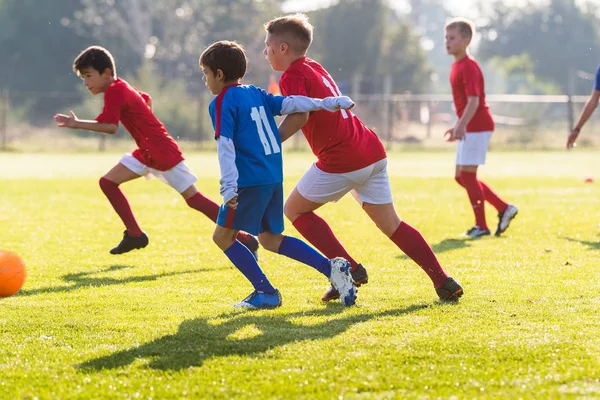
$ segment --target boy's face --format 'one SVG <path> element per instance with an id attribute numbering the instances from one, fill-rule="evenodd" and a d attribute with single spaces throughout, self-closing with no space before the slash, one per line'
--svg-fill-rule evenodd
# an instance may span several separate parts
<path id="1" fill-rule="evenodd" d="M 112 83 L 112 74 L 111 70 L 107 68 L 103 73 L 100 73 L 96 70 L 92 68 L 85 68 L 78 72 L 85 87 L 94 95 L 104 92 L 108 86 Z"/>
<path id="2" fill-rule="evenodd" d="M 462 35 L 456 28 L 446 29 L 445 41 L 446 47 L 448 54 L 453 55 L 459 54 L 465 52 L 470 42 L 470 38 Z"/>
<path id="3" fill-rule="evenodd" d="M 280 38 L 271 34 L 267 31 L 265 42 L 265 49 L 262 51 L 265 57 L 274 71 L 282 72 L 286 69 L 284 60 L 287 48 L 287 44 L 281 42 Z"/>
<path id="4" fill-rule="evenodd" d="M 203 74 L 203 80 L 213 95 L 218 95 L 222 90 L 225 87 L 223 74 L 221 70 L 217 70 L 215 74 L 209 67 L 201 65 L 201 67 Z"/>

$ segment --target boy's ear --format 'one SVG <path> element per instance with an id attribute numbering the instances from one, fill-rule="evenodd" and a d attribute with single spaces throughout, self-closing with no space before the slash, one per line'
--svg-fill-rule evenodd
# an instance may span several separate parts
<path id="1" fill-rule="evenodd" d="M 110 77 L 114 76 L 113 75 L 113 71 L 109 68 L 105 68 L 101 75 L 106 75 Z"/>
<path id="2" fill-rule="evenodd" d="M 288 43 L 284 42 L 281 42 L 279 46 L 280 52 L 283 53 L 287 53 L 289 51 L 289 47 Z"/>
<path id="3" fill-rule="evenodd" d="M 217 70 L 214 75 L 217 80 L 225 80 L 225 77 L 224 73 L 221 69 L 217 69 Z"/>

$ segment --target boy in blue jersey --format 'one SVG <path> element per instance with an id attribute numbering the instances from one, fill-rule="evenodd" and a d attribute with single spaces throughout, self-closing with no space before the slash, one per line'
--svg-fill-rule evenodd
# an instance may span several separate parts
<path id="1" fill-rule="evenodd" d="M 281 142 L 274 115 L 279 115 L 320 110 L 334 111 L 353 108 L 354 104 L 348 97 L 329 97 L 321 100 L 300 96 L 285 97 L 272 95 L 254 86 L 241 85 L 240 81 L 246 73 L 247 59 L 243 48 L 235 42 L 221 41 L 210 45 L 200 57 L 200 67 L 204 74 L 203 79 L 212 93 L 218 96 L 210 103 L 209 110 L 214 128 L 221 174 L 221 193 L 223 201 L 218 217 L 213 239 L 231 261 L 254 286 L 254 292 L 235 306 L 246 308 L 273 308 L 281 305 L 281 294 L 271 284 L 248 249 L 235 239 L 240 229 L 259 236 L 259 241 L 265 249 L 291 258 L 313 267 L 326 276 L 339 292 L 344 305 L 353 305 L 356 298 L 356 286 L 350 274 L 350 263 L 342 258 L 327 259 L 301 240 L 282 234 L 284 228 Z"/>
<path id="2" fill-rule="evenodd" d="M 582 128 L 594 112 L 598 105 L 600 98 L 600 65 L 597 71 L 594 88 L 588 99 L 580 116 L 575 126 L 572 130 L 568 138 L 567 145 L 567 149 L 570 149 L 576 145 L 576 141 Z"/>

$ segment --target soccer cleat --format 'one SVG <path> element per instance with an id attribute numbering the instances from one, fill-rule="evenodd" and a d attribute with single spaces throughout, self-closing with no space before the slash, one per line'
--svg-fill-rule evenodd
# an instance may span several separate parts
<path id="1" fill-rule="evenodd" d="M 258 261 L 258 255 L 259 243 L 256 237 L 250 234 L 246 234 L 241 240 L 240 238 L 240 243 L 241 243 L 247 248 L 248 248 L 256 260 Z"/>
<path id="2" fill-rule="evenodd" d="M 113 255 L 126 253 L 131 251 L 135 249 L 139 249 L 144 248 L 148 245 L 149 239 L 146 233 L 142 232 L 142 235 L 138 237 L 133 237 L 129 236 L 127 230 L 125 230 L 122 241 L 119 243 L 120 244 L 109 251 Z"/>
<path id="3" fill-rule="evenodd" d="M 272 294 L 256 291 L 253 292 L 242 301 L 238 303 L 233 306 L 234 308 L 257 309 L 270 309 L 278 307 L 282 305 L 282 300 L 280 292 L 276 289 Z"/>
<path id="4" fill-rule="evenodd" d="M 358 264 L 356 269 L 350 272 L 355 283 L 357 288 L 364 284 L 368 284 L 368 274 L 366 269 L 361 265 L 363 264 Z M 337 299 L 340 297 L 338 292 L 332 284 L 322 297 L 322 301 L 326 302 Z"/>
<path id="5" fill-rule="evenodd" d="M 473 239 L 481 237 L 490 235 L 490 230 L 488 229 L 481 229 L 479 226 L 475 225 L 475 226 L 468 230 L 465 234 L 467 236 Z"/>
<path id="6" fill-rule="evenodd" d="M 460 284 L 450 277 L 449 276 L 441 287 L 435 289 L 438 295 L 441 300 L 453 301 L 457 301 L 464 293 L 463 289 Z"/>
<path id="7" fill-rule="evenodd" d="M 350 263 L 342 257 L 337 257 L 330 260 L 331 268 L 331 274 L 329 278 L 331 283 L 337 291 L 342 302 L 346 306 L 350 306 L 355 304 L 357 294 L 356 285 L 353 279 L 350 271 L 351 267 Z"/>
<path id="8" fill-rule="evenodd" d="M 518 213 L 518 208 L 513 205 L 508 205 L 506 210 L 498 214 L 499 221 L 497 229 L 494 236 L 500 236 L 508 228 L 511 221 L 515 218 Z"/>

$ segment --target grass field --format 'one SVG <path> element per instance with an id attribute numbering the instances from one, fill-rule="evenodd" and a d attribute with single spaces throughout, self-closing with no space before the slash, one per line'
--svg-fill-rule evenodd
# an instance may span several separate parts
<path id="1" fill-rule="evenodd" d="M 320 210 L 349 252 L 369 269 L 370 283 L 360 289 L 357 307 L 345 308 L 338 302 L 323 305 L 319 299 L 328 285 L 324 278 L 310 268 L 262 250 L 261 266 L 283 295 L 283 307 L 272 311 L 236 312 L 230 306 L 250 293 L 251 287 L 211 241 L 212 223 L 186 206 L 176 193 L 156 180 L 139 180 L 123 186 L 137 217 L 152 242 L 147 249 L 113 257 L 107 251 L 120 240 L 123 227 L 98 187 L 97 179 L 119 159 L 119 154 L 0 154 L 0 247 L 19 253 L 28 265 L 28 279 L 20 294 L 0 301 L 0 399 L 45 399 L 292 398 L 317 399 L 462 398 L 600 398 L 600 272 L 599 211 L 600 186 L 582 181 L 600 171 L 600 152 L 522 153 L 491 153 L 481 176 L 521 210 L 504 237 L 469 241 L 458 236 L 474 222 L 465 192 L 453 182 L 453 153 L 391 153 L 389 166 L 396 206 L 402 218 L 419 229 L 434 248 L 447 272 L 463 284 L 466 293 L 459 304 L 440 304 L 426 275 L 378 232 L 350 197 Z M 204 194 L 218 201 L 218 166 L 215 154 L 189 154 L 188 166 L 201 177 L 197 185 Z M 287 193 L 314 159 L 310 154 L 289 153 L 285 155 Z M 496 214 L 488 207 L 488 224 L 495 226 Z M 286 233 L 298 236 L 288 223 Z"/>

